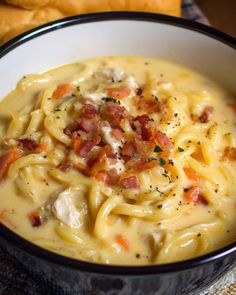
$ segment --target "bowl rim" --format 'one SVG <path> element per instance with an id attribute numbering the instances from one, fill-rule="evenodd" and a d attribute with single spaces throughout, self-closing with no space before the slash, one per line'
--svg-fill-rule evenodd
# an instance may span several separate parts
<path id="1" fill-rule="evenodd" d="M 146 275 L 153 274 L 167 273 L 186 270 L 192 268 L 217 260 L 236 252 L 236 242 L 205 255 L 199 257 L 178 262 L 156 265 L 134 266 L 128 266 L 106 265 L 78 260 L 58 254 L 42 248 L 28 241 L 4 225 L 0 223 L 0 237 L 6 241 L 30 255 L 51 263 L 67 268 L 93 273 L 124 276 L 131 275 L 141 276 Z M 113 12 L 97 13 L 74 16 L 51 22 L 31 30 L 16 37 L 0 47 L 0 59 L 17 47 L 30 40 L 46 33 L 70 26 L 86 23 L 105 21 L 117 21 L 121 20 L 142 21 L 160 23 L 184 28 L 190 30 L 195 31 L 219 41 L 236 50 L 236 39 L 218 30 L 205 25 L 188 20 L 176 17 L 151 13 L 135 12 L 122 12 Z"/>

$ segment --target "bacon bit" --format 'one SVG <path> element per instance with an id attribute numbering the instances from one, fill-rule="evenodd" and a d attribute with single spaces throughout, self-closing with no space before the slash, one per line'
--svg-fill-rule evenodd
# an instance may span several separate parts
<path id="1" fill-rule="evenodd" d="M 111 88 L 107 88 L 106 90 L 108 98 L 109 97 L 111 97 L 115 99 L 122 99 L 130 95 L 131 91 L 128 87 L 122 86 L 121 87 Z"/>
<path id="2" fill-rule="evenodd" d="M 164 133 L 160 131 L 157 131 L 155 135 L 155 138 L 158 142 L 163 148 L 172 149 L 173 147 L 173 145 L 169 138 Z"/>
<path id="3" fill-rule="evenodd" d="M 224 157 L 225 157 L 231 160 L 236 160 L 236 148 L 234 147 L 226 147 L 224 151 Z"/>
<path id="4" fill-rule="evenodd" d="M 149 141 L 151 139 L 152 135 L 152 130 L 148 128 L 147 128 L 144 126 L 142 126 L 141 129 L 141 136 L 144 141 Z"/>
<path id="5" fill-rule="evenodd" d="M 19 147 L 26 149 L 30 151 L 32 151 L 37 150 L 35 149 L 39 146 L 37 142 L 31 139 L 26 138 L 20 139 L 17 140 L 19 144 L 18 143 Z"/>
<path id="6" fill-rule="evenodd" d="M 86 119 L 91 119 L 95 117 L 98 113 L 98 111 L 95 106 L 94 106 L 90 104 L 86 104 L 80 109 L 80 113 L 81 117 L 88 118 Z"/>
<path id="7" fill-rule="evenodd" d="M 158 166 L 158 161 L 156 160 L 151 160 L 151 161 L 143 163 L 141 163 L 138 165 L 137 166 L 137 170 L 140 172 L 150 169 L 154 168 L 154 167 Z"/>
<path id="8" fill-rule="evenodd" d="M 152 113 L 156 112 L 160 113 L 164 113 L 165 109 L 165 105 L 163 103 L 152 98 L 150 99 L 145 99 L 145 98 L 141 96 L 138 100 L 137 103 L 138 107 L 144 111 L 148 113 Z"/>
<path id="9" fill-rule="evenodd" d="M 191 168 L 189 167 L 184 167 L 183 169 L 186 175 L 190 180 L 199 181 L 199 177 L 198 173 Z"/>
<path id="10" fill-rule="evenodd" d="M 146 125 L 149 121 L 150 119 L 150 117 L 148 115 L 144 114 L 145 115 L 138 116 L 134 118 L 134 121 L 139 121 L 142 126 Z"/>
<path id="11" fill-rule="evenodd" d="M 200 195 L 201 189 L 201 187 L 197 186 L 193 186 L 191 187 L 184 192 L 184 196 L 186 200 L 192 202 L 197 203 Z"/>
<path id="12" fill-rule="evenodd" d="M 55 91 L 54 91 L 52 96 L 54 99 L 58 99 L 63 97 L 69 94 L 72 90 L 72 86 L 69 84 L 60 84 L 62 85 L 58 85 L 58 86 Z"/>
<path id="13" fill-rule="evenodd" d="M 32 226 L 34 227 L 38 227 L 42 225 L 42 216 L 40 214 L 39 210 L 35 210 L 37 211 L 32 212 L 29 216 L 30 221 Z"/>
<path id="14" fill-rule="evenodd" d="M 204 196 L 200 194 L 198 197 L 197 202 L 197 204 L 208 205 L 208 201 L 204 198 Z"/>
<path id="15" fill-rule="evenodd" d="M 73 138 L 73 133 L 74 133 L 80 129 L 79 123 L 80 122 L 76 121 L 74 122 L 71 124 L 70 124 L 66 127 L 65 127 L 63 131 L 64 133 L 65 134 L 71 138 L 72 136 Z"/>
<path id="16" fill-rule="evenodd" d="M 124 250 L 129 251 L 130 248 L 128 240 L 126 238 L 125 239 L 123 235 L 120 234 L 116 236 L 115 239 L 116 241 Z"/>
<path id="17" fill-rule="evenodd" d="M 135 176 L 129 176 L 131 177 L 124 178 L 120 180 L 120 184 L 125 188 L 127 189 L 130 188 L 139 188 L 139 185 L 137 181 L 137 177 Z"/>
<path id="18" fill-rule="evenodd" d="M 95 122 L 90 119 L 83 118 L 79 121 L 78 126 L 78 130 L 82 130 L 88 133 L 97 129 L 97 127 L 96 122 Z"/>
<path id="19" fill-rule="evenodd" d="M 209 121 L 209 117 L 211 116 L 214 111 L 214 107 L 210 106 L 208 106 L 204 108 L 203 112 L 199 118 L 199 122 L 203 123 L 207 123 Z"/>
<path id="20" fill-rule="evenodd" d="M 236 111 L 236 102 L 230 102 L 232 103 L 227 103 L 227 107 L 228 105 L 235 113 Z"/>
<path id="21" fill-rule="evenodd" d="M 116 169 L 114 168 L 112 169 L 107 171 L 106 175 L 105 182 L 107 185 L 113 185 L 117 184 L 119 180 L 119 176 Z"/>
<path id="22" fill-rule="evenodd" d="M 101 137 L 99 136 L 97 136 L 91 140 L 86 140 L 81 142 L 81 144 L 80 144 L 78 149 L 76 149 L 76 152 L 82 157 L 86 157 L 90 151 L 95 145 L 99 144 L 100 140 L 101 142 Z"/>
<path id="23" fill-rule="evenodd" d="M 105 119 L 109 119 L 108 120 L 113 127 L 120 127 L 120 123 L 123 118 L 125 117 L 125 113 L 126 109 L 123 107 L 115 104 L 109 103 L 107 103 L 105 107 Z"/>
<path id="24" fill-rule="evenodd" d="M 121 140 L 123 137 L 123 133 L 121 129 L 117 128 L 113 128 L 111 132 L 112 136 L 114 136 L 117 140 Z"/>
<path id="25" fill-rule="evenodd" d="M 122 155 L 125 156 L 133 157 L 134 156 L 136 152 L 135 143 L 134 141 L 130 141 L 132 142 L 128 142 L 123 145 L 122 151 Z"/>
<path id="26" fill-rule="evenodd" d="M 64 161 L 57 166 L 59 169 L 65 172 L 67 172 L 72 169 L 73 165 L 72 164 L 69 160 L 66 160 Z"/>
<path id="27" fill-rule="evenodd" d="M 89 159 L 88 158 L 87 164 L 88 168 L 86 172 L 88 176 L 95 176 L 99 173 L 98 172 L 105 170 L 105 162 L 104 160 L 106 156 L 112 152 L 111 148 L 108 144 L 101 149 L 94 155 Z"/>
<path id="28" fill-rule="evenodd" d="M 15 148 L 0 156 L 0 181 L 4 178 L 8 171 L 10 165 L 15 161 L 22 156 L 22 152 L 19 150 Z"/>

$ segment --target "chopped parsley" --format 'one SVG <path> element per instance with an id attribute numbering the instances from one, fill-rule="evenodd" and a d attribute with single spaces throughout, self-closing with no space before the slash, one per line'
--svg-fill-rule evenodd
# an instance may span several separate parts
<path id="1" fill-rule="evenodd" d="M 166 163 L 164 159 L 162 158 L 161 157 L 159 161 L 160 165 L 160 166 L 164 166 Z"/>
<path id="2" fill-rule="evenodd" d="M 180 147 L 178 147 L 178 151 L 180 152 L 184 152 L 184 149 Z"/>
<path id="3" fill-rule="evenodd" d="M 161 147 L 157 145 L 156 145 L 154 149 L 155 154 L 156 153 L 159 153 L 163 151 Z"/>
<path id="4" fill-rule="evenodd" d="M 54 111 L 57 112 L 62 110 L 59 108 L 55 108 Z"/>

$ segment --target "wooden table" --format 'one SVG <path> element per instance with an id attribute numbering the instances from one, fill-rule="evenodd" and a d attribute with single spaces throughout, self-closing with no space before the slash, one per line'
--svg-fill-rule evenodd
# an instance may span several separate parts
<path id="1" fill-rule="evenodd" d="M 232 36 L 236 37 L 236 0 L 195 0 L 195 1 L 199 6 L 209 20 L 212 26 L 223 31 Z"/>

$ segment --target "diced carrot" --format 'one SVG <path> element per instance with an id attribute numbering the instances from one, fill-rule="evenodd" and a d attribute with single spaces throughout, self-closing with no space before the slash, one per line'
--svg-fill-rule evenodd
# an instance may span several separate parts
<path id="1" fill-rule="evenodd" d="M 201 187 L 197 186 L 193 186 L 191 187 L 184 192 L 184 197 L 187 201 L 197 203 L 198 201 L 199 195 L 200 197 Z"/>
<path id="2" fill-rule="evenodd" d="M 60 84 L 62 85 L 58 85 L 58 86 L 53 93 L 52 97 L 55 99 L 58 99 L 63 97 L 70 93 L 72 89 L 72 86 L 69 84 Z"/>
<path id="3" fill-rule="evenodd" d="M 130 95 L 131 91 L 128 87 L 122 86 L 121 87 L 111 88 L 106 89 L 106 90 L 108 97 L 110 97 L 116 99 L 121 99 L 126 97 Z"/>
<path id="4" fill-rule="evenodd" d="M 224 151 L 224 158 L 226 158 L 230 160 L 236 160 L 236 148 L 234 147 L 226 147 Z"/>
<path id="5" fill-rule="evenodd" d="M 188 167 L 184 167 L 183 169 L 186 175 L 190 180 L 199 181 L 199 176 L 196 171 L 195 172 L 192 168 Z"/>
<path id="6" fill-rule="evenodd" d="M 48 145 L 44 142 L 45 143 L 40 143 L 36 149 L 35 148 L 35 152 L 39 153 L 48 151 Z"/>
<path id="7" fill-rule="evenodd" d="M 141 164 L 137 166 L 137 169 L 139 172 L 154 168 L 154 167 L 158 166 L 158 161 L 156 160 L 151 160 L 151 161 L 143 163 L 139 163 Z"/>
<path id="8" fill-rule="evenodd" d="M 128 240 L 122 235 L 120 234 L 115 237 L 117 238 L 115 238 L 117 243 L 125 250 L 129 251 L 130 248 Z"/>
<path id="9" fill-rule="evenodd" d="M 95 176 L 96 180 L 100 181 L 105 182 L 105 181 L 107 177 L 107 173 L 104 171 L 99 171 Z"/>
<path id="10" fill-rule="evenodd" d="M 8 170 L 10 165 L 15 161 L 22 156 L 22 152 L 19 150 L 15 148 L 14 148 L 8 152 L 7 153 L 0 156 L 0 181 L 4 178 L 7 173 Z"/>
<path id="11" fill-rule="evenodd" d="M 82 141 L 80 137 L 76 137 L 73 139 L 72 146 L 74 150 L 75 151 L 79 151 L 79 149 L 81 145 Z"/>
<path id="12" fill-rule="evenodd" d="M 85 172 L 86 168 L 86 165 L 85 165 L 81 163 L 78 163 L 74 164 L 74 167 L 80 171 L 83 172 Z"/>

